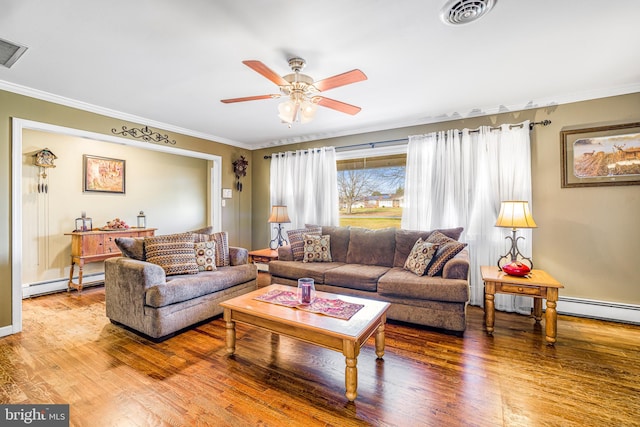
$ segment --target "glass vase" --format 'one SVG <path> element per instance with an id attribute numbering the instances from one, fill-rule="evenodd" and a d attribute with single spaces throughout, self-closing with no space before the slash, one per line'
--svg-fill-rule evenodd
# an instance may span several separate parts
<path id="1" fill-rule="evenodd" d="M 316 294 L 314 283 L 314 279 L 310 278 L 298 278 L 297 299 L 300 304 L 310 304 L 315 300 Z"/>

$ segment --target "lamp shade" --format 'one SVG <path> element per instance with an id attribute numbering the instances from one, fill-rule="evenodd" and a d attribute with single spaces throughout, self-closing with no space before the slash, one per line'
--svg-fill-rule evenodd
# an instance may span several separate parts
<path id="1" fill-rule="evenodd" d="M 501 201 L 501 207 L 496 224 L 497 227 L 502 227 L 515 229 L 518 228 L 536 228 L 537 226 L 531 215 L 527 201 Z"/>
<path id="2" fill-rule="evenodd" d="M 290 223 L 291 221 L 288 215 L 287 207 L 282 205 L 273 205 L 272 208 L 271 214 L 268 220 L 268 223 Z"/>

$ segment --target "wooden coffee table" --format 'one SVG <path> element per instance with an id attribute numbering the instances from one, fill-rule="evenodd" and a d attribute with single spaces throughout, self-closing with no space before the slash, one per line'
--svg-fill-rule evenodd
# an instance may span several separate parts
<path id="1" fill-rule="evenodd" d="M 271 303 L 255 300 L 254 298 L 276 288 L 295 292 L 294 287 L 283 285 L 271 285 L 221 303 L 224 310 L 224 319 L 226 323 L 226 348 L 229 355 L 234 354 L 236 345 L 235 323 L 238 322 L 259 327 L 271 332 L 294 338 L 340 352 L 345 356 L 346 362 L 345 374 L 346 396 L 350 402 L 357 398 L 357 358 L 361 348 L 375 332 L 375 346 L 377 358 L 382 358 L 384 354 L 386 312 L 391 304 L 384 302 L 317 291 L 317 297 L 331 299 L 336 298 L 353 303 L 365 305 L 348 320 L 340 319 Z"/>

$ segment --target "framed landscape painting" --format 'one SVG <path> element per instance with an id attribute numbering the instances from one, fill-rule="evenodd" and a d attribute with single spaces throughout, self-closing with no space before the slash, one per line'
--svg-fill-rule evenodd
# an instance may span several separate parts
<path id="1" fill-rule="evenodd" d="M 562 179 L 562 188 L 597 186 L 624 185 L 640 185 L 640 122 L 624 124 L 561 131 Z"/>
<path id="2" fill-rule="evenodd" d="M 84 173 L 84 192 L 88 192 L 125 193 L 125 160 L 114 159 L 89 155 L 83 155 L 84 165 L 83 169 Z"/>

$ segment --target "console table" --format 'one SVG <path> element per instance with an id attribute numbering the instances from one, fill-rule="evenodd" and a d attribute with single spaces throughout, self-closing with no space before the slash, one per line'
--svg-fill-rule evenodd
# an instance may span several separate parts
<path id="1" fill-rule="evenodd" d="M 565 287 L 543 270 L 534 269 L 525 277 L 510 276 L 502 271 L 496 266 L 481 266 L 481 275 L 484 282 L 485 300 L 485 325 L 487 334 L 492 335 L 494 330 L 495 314 L 494 298 L 496 293 L 502 293 L 523 296 L 529 296 L 534 298 L 534 318 L 538 325 L 542 318 L 542 299 L 546 299 L 545 325 L 547 345 L 555 345 L 557 333 L 557 313 L 556 308 L 559 289 Z"/>
<path id="2" fill-rule="evenodd" d="M 156 228 L 131 228 L 129 229 L 107 230 L 76 231 L 64 234 L 71 236 L 71 262 L 69 279 L 67 292 L 74 288 L 80 293 L 83 287 L 83 267 L 85 263 L 99 262 L 112 257 L 121 256 L 121 253 L 115 243 L 115 239 L 121 237 L 138 237 L 153 236 Z M 74 266 L 78 264 L 78 283 L 73 283 Z"/>

